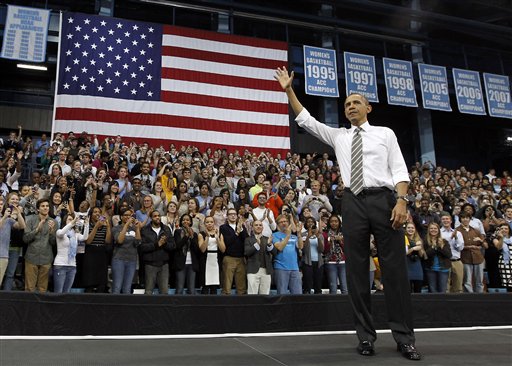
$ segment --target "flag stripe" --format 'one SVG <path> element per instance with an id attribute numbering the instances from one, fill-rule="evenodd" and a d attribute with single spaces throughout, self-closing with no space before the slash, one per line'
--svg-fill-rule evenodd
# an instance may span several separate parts
<path id="1" fill-rule="evenodd" d="M 219 74 L 223 74 L 237 76 L 243 76 L 256 79 L 270 80 L 274 80 L 274 70 L 269 69 L 220 63 L 200 60 L 189 59 L 177 57 L 163 56 L 162 59 L 162 67 L 174 68 L 188 70 L 192 70 L 202 72 L 207 72 Z"/>
<path id="2" fill-rule="evenodd" d="M 162 68 L 162 78 L 187 81 L 212 84 L 254 89 L 274 91 L 282 91 L 275 80 L 265 80 L 221 74 L 217 74 L 208 72 L 201 72 L 176 68 Z M 285 98 L 284 92 L 283 94 L 283 98 Z"/>
<path id="3" fill-rule="evenodd" d="M 245 146 L 253 148 L 265 149 L 270 148 L 289 149 L 289 138 L 285 137 L 273 136 L 246 135 L 235 133 L 230 133 L 215 131 L 209 131 L 186 129 L 181 128 L 144 125 L 130 125 L 129 131 L 131 136 L 142 138 L 154 138 L 160 136 L 169 136 L 169 138 L 179 138 L 179 140 L 193 144 L 200 142 L 210 142 L 218 144 L 222 144 L 226 147 L 231 146 Z M 120 124 L 99 122 L 83 120 L 73 120 L 61 121 L 56 118 L 56 125 L 62 129 L 57 131 L 79 131 L 85 127 L 85 130 L 100 135 L 115 136 L 122 133 L 128 129 L 121 128 Z"/>
<path id="4" fill-rule="evenodd" d="M 215 62 L 263 68 L 271 69 L 275 69 L 282 66 L 283 61 L 279 60 L 255 58 L 256 57 L 241 56 L 230 54 L 194 49 L 183 48 L 172 46 L 164 46 L 162 49 L 162 55 L 165 56 L 193 59 Z"/>
<path id="5" fill-rule="evenodd" d="M 56 119 L 64 121 L 67 120 L 76 120 L 95 121 L 131 125 L 139 125 L 143 122 L 148 125 L 192 129 L 197 129 L 249 135 L 252 134 L 264 136 L 276 136 L 287 137 L 289 134 L 289 128 L 281 126 L 258 125 L 243 123 L 227 123 L 223 121 L 208 119 L 194 118 L 172 115 L 130 113 L 92 109 L 76 108 L 56 108 Z"/>
<path id="6" fill-rule="evenodd" d="M 283 42 L 240 36 L 225 34 L 214 32 L 174 26 L 164 25 L 163 28 L 163 33 L 169 35 L 174 35 L 197 39 L 207 40 L 221 42 L 226 44 L 233 44 L 249 46 L 253 47 L 266 48 L 284 51 L 287 52 L 287 44 Z M 286 57 L 282 60 L 286 62 Z"/>
<path id="7" fill-rule="evenodd" d="M 170 91 L 170 92 L 198 94 L 208 96 L 212 96 L 245 100 L 283 104 L 286 103 L 286 95 L 280 91 L 264 91 L 264 90 L 225 86 L 221 85 L 174 80 L 162 79 L 162 90 Z"/>
<path id="8" fill-rule="evenodd" d="M 248 111 L 280 114 L 288 112 L 288 106 L 281 103 L 275 103 L 241 100 L 230 98 L 207 96 L 198 94 L 169 92 L 163 90 L 161 93 L 161 97 L 162 101 L 167 102 L 181 104 L 187 104 L 218 108 L 229 106 L 229 109 L 244 111 Z"/>
<path id="9" fill-rule="evenodd" d="M 108 98 L 85 96 L 79 96 L 59 95 L 59 102 L 58 107 L 71 108 L 83 108 L 103 110 L 113 110 L 121 112 L 142 113 L 169 115 L 176 115 L 188 117 L 221 120 L 226 121 L 226 123 L 235 122 L 257 124 L 262 124 L 289 127 L 289 115 L 280 114 L 262 113 L 211 108 L 200 106 L 179 104 L 160 102 L 154 102 Z M 116 108 L 112 108 L 113 104 Z"/>

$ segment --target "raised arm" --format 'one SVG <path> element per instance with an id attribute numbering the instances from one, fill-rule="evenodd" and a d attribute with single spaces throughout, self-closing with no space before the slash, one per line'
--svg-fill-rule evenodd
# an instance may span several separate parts
<path id="1" fill-rule="evenodd" d="M 302 111 L 304 107 L 302 106 L 293 90 L 292 85 L 293 80 L 294 76 L 293 70 L 289 76 L 287 69 L 283 65 L 282 69 L 278 67 L 275 73 L 274 77 L 280 84 L 282 88 L 286 93 L 289 100 L 290 105 L 296 116 Z"/>

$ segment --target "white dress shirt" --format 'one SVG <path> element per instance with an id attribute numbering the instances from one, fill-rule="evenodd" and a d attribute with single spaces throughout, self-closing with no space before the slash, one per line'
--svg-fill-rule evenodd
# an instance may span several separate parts
<path id="1" fill-rule="evenodd" d="M 363 130 L 361 133 L 363 145 L 363 179 L 365 188 L 385 187 L 394 190 L 397 183 L 402 182 L 409 182 L 409 174 L 394 132 L 390 128 L 370 125 L 366 122 L 360 126 Z M 296 119 L 299 126 L 304 128 L 310 133 L 325 143 L 333 147 L 340 167 L 341 176 L 346 187 L 350 187 L 352 137 L 356 128 L 333 128 L 317 121 L 307 110 L 303 109 Z"/>
<path id="2" fill-rule="evenodd" d="M 455 260 L 460 259 L 460 254 L 464 247 L 464 242 L 463 237 L 461 233 L 457 231 L 455 238 L 452 238 L 453 233 L 455 230 L 451 228 L 448 229 L 444 227 L 441 227 L 441 237 L 449 243 L 452 254 L 451 260 Z"/>

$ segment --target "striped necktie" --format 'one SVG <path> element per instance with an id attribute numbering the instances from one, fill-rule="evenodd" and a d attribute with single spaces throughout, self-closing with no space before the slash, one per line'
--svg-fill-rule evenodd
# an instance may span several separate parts
<path id="1" fill-rule="evenodd" d="M 361 133 L 362 129 L 359 127 L 357 127 L 354 132 L 352 144 L 351 155 L 351 177 L 350 188 L 354 195 L 358 195 L 362 191 L 363 187 L 363 159 L 362 138 Z"/>

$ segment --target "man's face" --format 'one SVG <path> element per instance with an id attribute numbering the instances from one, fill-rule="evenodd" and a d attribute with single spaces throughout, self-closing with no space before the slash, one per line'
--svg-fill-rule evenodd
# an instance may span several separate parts
<path id="1" fill-rule="evenodd" d="M 159 212 L 157 211 L 153 211 L 151 215 L 151 221 L 153 226 L 160 226 L 161 221 L 161 217 Z"/>
<path id="2" fill-rule="evenodd" d="M 345 116 L 350 121 L 352 125 L 359 126 L 367 120 L 367 114 L 371 112 L 372 108 L 362 96 L 357 94 L 352 94 L 347 97 L 344 104 Z"/>
<path id="3" fill-rule="evenodd" d="M 512 208 L 507 208 L 505 212 L 505 215 L 508 220 L 512 219 Z"/>
<path id="4" fill-rule="evenodd" d="M 267 191 L 270 191 L 272 187 L 272 183 L 271 185 L 270 181 L 264 181 L 263 184 L 263 189 Z"/>
<path id="5" fill-rule="evenodd" d="M 142 184 L 140 180 L 139 179 L 132 181 L 133 189 L 133 190 L 138 192 L 139 191 L 141 190 L 142 186 Z"/>
<path id="6" fill-rule="evenodd" d="M 259 194 L 258 197 L 258 204 L 262 206 L 264 206 L 266 204 L 267 200 L 266 196 L 264 195 L 266 194 Z"/>
<path id="7" fill-rule="evenodd" d="M 442 226 L 446 228 L 451 227 L 452 220 L 450 216 L 442 216 L 441 218 Z"/>
<path id="8" fill-rule="evenodd" d="M 254 220 L 252 227 L 253 227 L 253 231 L 256 235 L 260 235 L 263 231 L 263 225 L 261 221 L 257 220 L 255 222 Z"/>
<path id="9" fill-rule="evenodd" d="M 227 214 L 228 222 L 232 224 L 236 222 L 237 216 L 237 211 L 232 209 L 230 209 Z"/>
<path id="10" fill-rule="evenodd" d="M 429 207 L 430 201 L 426 200 L 421 200 L 421 208 L 423 211 L 427 211 Z"/>
<path id="11" fill-rule="evenodd" d="M 141 168 L 142 172 L 144 175 L 148 175 L 150 169 L 150 165 L 148 163 L 144 163 Z"/>
<path id="12" fill-rule="evenodd" d="M 40 205 L 38 210 L 39 214 L 44 215 L 42 216 L 47 216 L 49 212 L 49 203 L 47 202 L 42 202 Z"/>

